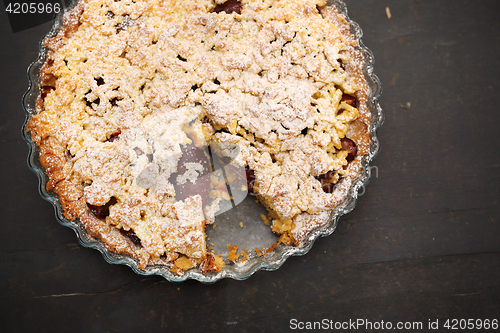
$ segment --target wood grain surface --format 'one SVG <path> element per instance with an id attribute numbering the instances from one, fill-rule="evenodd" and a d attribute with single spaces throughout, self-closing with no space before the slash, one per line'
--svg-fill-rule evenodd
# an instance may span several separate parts
<path id="1" fill-rule="evenodd" d="M 223 280 L 210 286 L 191 281 L 175 285 L 158 276 L 146 277 L 135 274 L 129 267 L 108 264 L 97 251 L 80 246 L 73 231 L 58 224 L 52 206 L 38 195 L 38 180 L 26 164 L 28 148 L 20 135 L 25 115 L 20 100 L 29 85 L 25 70 L 37 57 L 39 41 L 50 28 L 50 23 L 12 34 L 3 6 L 0 17 L 2 120 L 0 126 L 1 185 L 0 200 L 2 231 L 0 235 L 0 332 L 234 332 L 289 331 L 291 319 L 304 322 L 331 320 L 341 322 L 360 319 L 389 322 L 422 322 L 426 332 L 429 321 L 452 319 L 500 319 L 500 151 L 499 147 L 500 131 L 500 2 L 493 0 L 346 0 L 350 16 L 364 31 L 363 42 L 375 53 L 375 71 L 385 89 L 380 100 L 386 119 L 379 132 L 381 151 L 374 161 L 374 177 L 361 196 L 353 212 L 343 217 L 333 235 L 317 240 L 308 255 L 290 258 L 279 270 L 272 272 L 260 271 L 244 281 Z"/>

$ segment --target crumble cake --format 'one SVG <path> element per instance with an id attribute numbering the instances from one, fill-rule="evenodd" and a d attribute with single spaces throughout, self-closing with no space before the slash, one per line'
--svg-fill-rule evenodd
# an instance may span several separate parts
<path id="1" fill-rule="evenodd" d="M 221 257 L 208 252 L 204 230 L 223 211 L 230 209 L 249 193 L 254 193 L 270 212 L 272 230 L 279 235 L 279 243 L 300 245 L 310 231 L 327 223 L 332 209 L 342 201 L 359 173 L 361 159 L 369 152 L 370 139 L 369 132 L 370 114 L 366 106 L 368 88 L 363 75 L 363 58 L 343 16 L 323 0 L 187 0 L 81 0 L 65 16 L 62 27 L 56 36 L 45 40 L 48 51 L 41 73 L 41 86 L 36 112 L 26 124 L 33 140 L 40 148 L 40 160 L 49 178 L 47 189 L 58 193 L 66 218 L 80 220 L 90 235 L 101 240 L 109 250 L 130 255 L 138 259 L 141 270 L 148 265 L 168 265 L 177 275 L 197 265 L 203 272 L 218 271 L 225 265 Z"/>

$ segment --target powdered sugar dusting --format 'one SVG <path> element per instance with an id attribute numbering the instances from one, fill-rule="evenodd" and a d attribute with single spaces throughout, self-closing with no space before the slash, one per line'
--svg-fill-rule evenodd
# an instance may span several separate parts
<path id="1" fill-rule="evenodd" d="M 51 187 L 64 182 L 58 189 L 68 213 L 78 217 L 113 247 L 118 247 L 140 259 L 142 265 L 164 261 L 198 265 L 206 257 L 203 224 L 213 222 L 222 200 L 218 198 L 203 208 L 201 196 L 196 194 L 177 201 L 174 186 L 196 184 L 203 171 L 202 164 L 190 161 L 182 165 L 185 171 L 178 175 L 184 145 L 211 143 L 230 144 L 240 152 L 232 157 L 239 168 L 248 167 L 255 175 L 254 190 L 273 215 L 273 231 L 290 236 L 291 242 L 300 243 L 312 229 L 325 223 L 330 211 L 344 199 L 358 173 L 360 160 L 369 148 L 368 132 L 369 114 L 366 108 L 366 85 L 360 72 L 363 60 L 354 49 L 356 42 L 346 30 L 343 18 L 330 9 L 318 13 L 315 5 L 323 5 L 322 1 L 285 1 L 276 6 L 254 0 L 244 2 L 241 14 L 212 13 L 212 1 L 203 0 L 187 4 L 174 1 L 167 6 L 152 2 L 89 0 L 78 4 L 65 21 L 67 29 L 45 43 L 49 47 L 48 60 L 43 71 L 43 84 L 49 87 L 29 125 L 35 141 L 40 144 Z M 339 140 L 347 136 L 358 144 L 358 157 L 349 163 Z M 333 172 L 338 182 L 332 194 L 324 190 L 318 177 Z M 109 206 L 109 215 L 99 219 L 89 212 L 88 206 Z M 124 231 L 139 239 L 141 245 L 125 246 L 132 241 L 121 235 Z M 357 106 L 349 105 L 341 99 L 347 94 L 357 100 Z M 185 131 L 187 124 L 196 126 L 196 137 Z"/>

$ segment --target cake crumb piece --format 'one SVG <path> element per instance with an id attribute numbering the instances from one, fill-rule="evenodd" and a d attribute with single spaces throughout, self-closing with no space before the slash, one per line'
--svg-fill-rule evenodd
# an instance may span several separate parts
<path id="1" fill-rule="evenodd" d="M 270 224 L 268 218 L 263 214 L 260 215 L 262 219 L 263 220 L 265 225 L 269 226 Z"/>
<path id="2" fill-rule="evenodd" d="M 279 238 L 278 243 L 283 243 L 287 245 L 289 245 L 293 243 L 294 241 L 290 236 L 288 233 L 282 233 Z"/>
<path id="3" fill-rule="evenodd" d="M 231 245 L 229 242 L 227 245 L 227 249 L 231 251 L 228 254 L 228 260 L 234 262 L 238 259 L 237 250 L 238 250 L 238 246 L 237 245 L 231 246 Z"/>
<path id="4" fill-rule="evenodd" d="M 182 275 L 185 271 L 195 266 L 195 264 L 188 258 L 184 256 L 182 256 L 175 260 L 174 265 L 170 270 L 171 271 L 178 275 Z"/>
<path id="5" fill-rule="evenodd" d="M 271 253 L 272 252 L 277 248 L 278 244 L 279 243 L 276 243 L 272 244 L 267 250 L 266 248 L 265 254 Z"/>
<path id="6" fill-rule="evenodd" d="M 191 260 L 188 258 L 184 256 L 180 256 L 175 262 L 175 266 L 176 266 L 184 270 L 190 269 L 190 268 L 194 267 L 194 266 Z"/>
<path id="7" fill-rule="evenodd" d="M 239 222 L 240 227 L 243 228 L 243 222 Z"/>
<path id="8" fill-rule="evenodd" d="M 260 248 L 255 248 L 255 250 L 254 250 L 258 256 L 262 256 L 272 252 L 278 247 L 279 243 L 280 242 L 276 243 L 275 243 L 269 246 L 269 248 L 265 249 L 264 248 L 258 249 Z"/>
<path id="9" fill-rule="evenodd" d="M 200 265 L 200 269 L 202 270 L 203 274 L 205 274 L 210 271 L 213 272 L 217 272 L 221 270 L 225 265 L 222 255 L 216 255 L 209 253 L 208 252 L 206 258 Z"/>
<path id="10" fill-rule="evenodd" d="M 390 18 L 391 20 L 392 14 L 391 16 L 390 8 L 388 7 L 386 7 L 386 14 L 389 20 Z"/>
<path id="11" fill-rule="evenodd" d="M 243 252 L 242 250 L 239 254 L 237 253 L 238 247 L 237 245 L 231 246 L 231 244 L 229 242 L 227 245 L 227 249 L 231 251 L 228 254 L 228 260 L 235 262 L 239 260 L 240 262 L 244 262 L 248 260 L 249 256 L 245 247 Z M 241 259 L 238 258 L 242 257 L 241 258 Z"/>
<path id="12" fill-rule="evenodd" d="M 240 262 L 244 262 L 248 260 L 249 257 L 247 253 L 243 251 L 238 255 L 241 257 Z"/>

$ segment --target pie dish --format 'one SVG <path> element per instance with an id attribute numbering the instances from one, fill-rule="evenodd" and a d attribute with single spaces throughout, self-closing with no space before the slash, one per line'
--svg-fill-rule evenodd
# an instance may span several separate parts
<path id="1" fill-rule="evenodd" d="M 359 187 L 366 183 L 370 175 L 369 163 L 379 149 L 375 133 L 383 118 L 377 101 L 381 86 L 372 72 L 373 56 L 360 42 L 361 32 L 355 24 L 347 21 L 344 5 L 338 1 L 327 7 L 323 1 L 226 1 L 166 2 L 89 0 L 74 3 L 64 17 L 60 15 L 42 46 L 39 59 L 29 69 L 31 86 L 23 101 L 27 114 L 24 135 L 30 146 L 29 164 L 40 178 L 42 196 L 54 204 L 60 222 L 76 230 L 82 244 L 99 249 L 109 262 L 127 264 L 140 274 L 159 274 L 174 282 L 192 278 L 205 282 L 213 282 L 223 277 L 246 278 L 258 269 L 277 269 L 289 255 L 306 253 L 316 237 L 332 233 L 339 217 L 353 208 Z M 237 254 L 236 242 L 246 250 Z M 267 220 L 266 234 L 260 234 Z"/>

